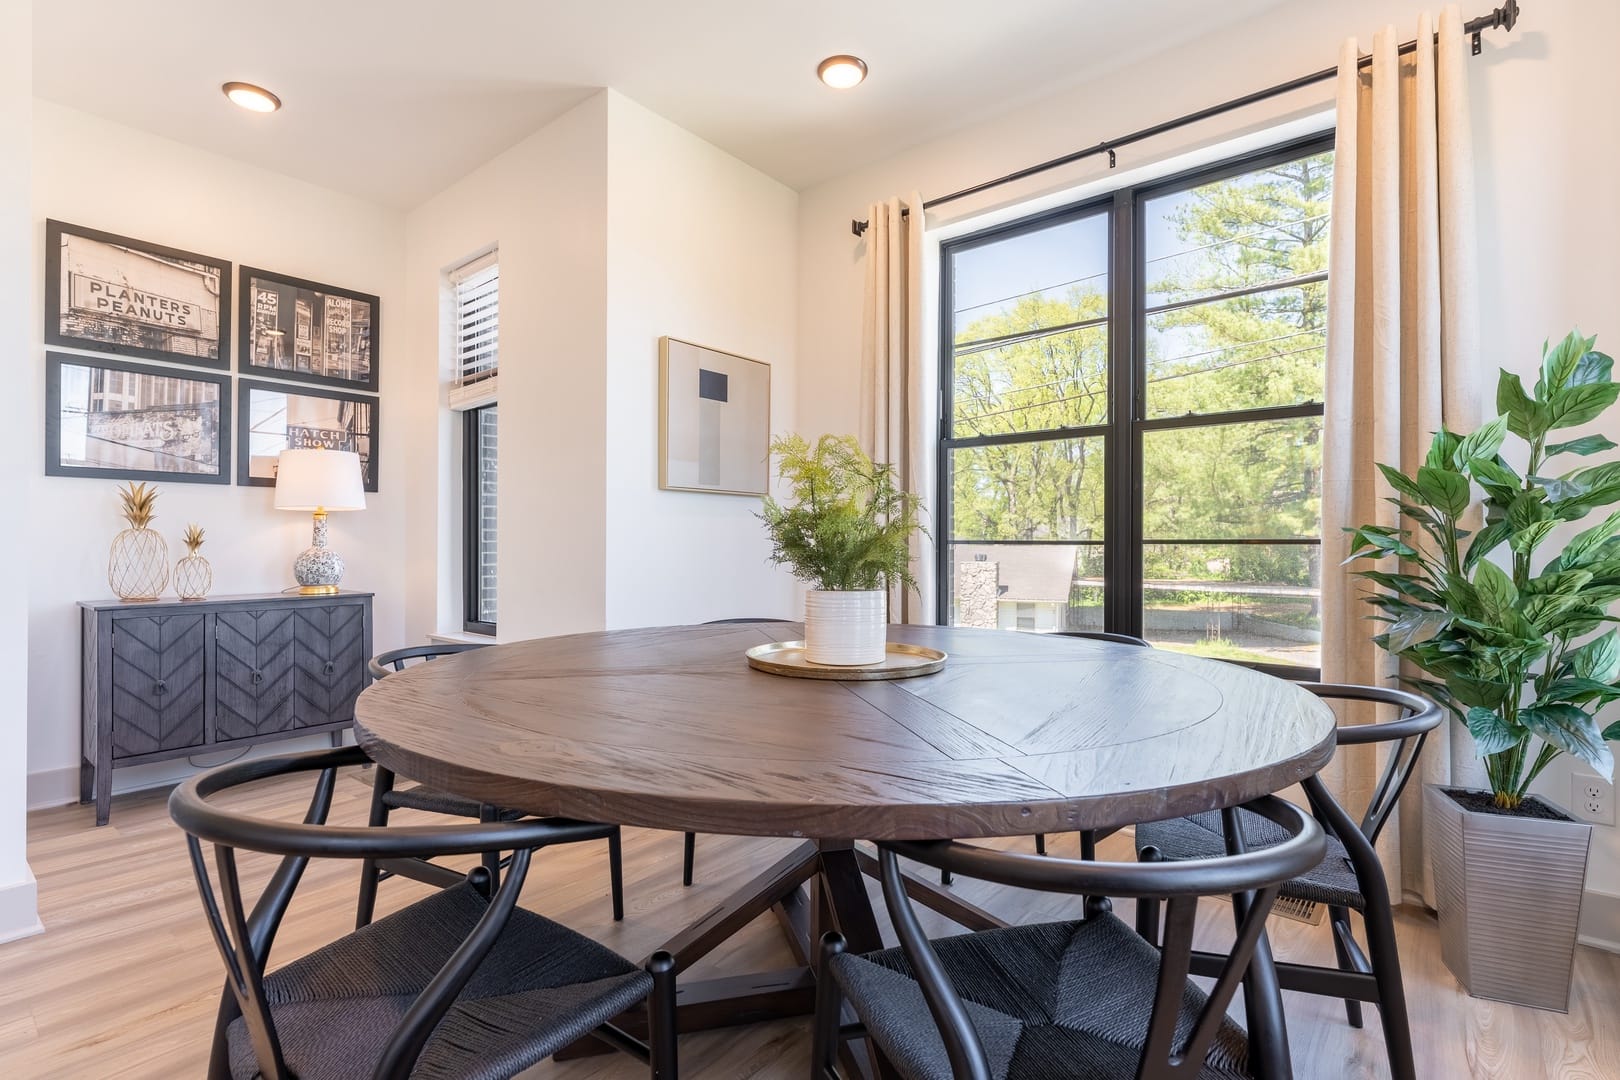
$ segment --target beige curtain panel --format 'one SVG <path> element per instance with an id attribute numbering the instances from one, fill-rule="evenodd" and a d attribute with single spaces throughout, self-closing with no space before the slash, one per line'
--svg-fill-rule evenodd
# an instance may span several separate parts
<path id="1" fill-rule="evenodd" d="M 933 505 L 933 370 L 924 360 L 922 322 L 923 210 L 921 197 L 914 193 L 869 206 L 865 239 L 865 287 L 862 339 L 861 421 L 860 442 L 875 462 L 893 465 L 904 489 L 920 495 L 926 509 Z M 934 622 L 935 568 L 932 543 L 920 534 L 912 542 L 912 570 L 919 588 L 912 592 L 891 588 L 889 611 L 892 622 L 928 624 Z M 937 536 L 931 514 L 924 517 Z"/>
<path id="2" fill-rule="evenodd" d="M 1344 42 L 1339 64 L 1335 177 L 1329 281 L 1323 495 L 1323 680 L 1393 686 L 1398 666 L 1370 640 L 1377 629 L 1362 598 L 1372 586 L 1340 566 L 1349 551 L 1344 528 L 1369 523 L 1397 525 L 1396 508 L 1383 500 L 1391 493 L 1373 463 L 1390 463 L 1409 473 L 1421 462 L 1434 430 L 1470 430 L 1480 422 L 1473 166 L 1462 20 L 1455 5 L 1440 13 L 1438 46 L 1432 16 L 1420 17 L 1415 53 L 1399 56 L 1396 30 L 1387 27 L 1374 37 L 1371 70 L 1359 66 L 1356 41 Z M 1423 838 L 1421 784 L 1443 782 L 1468 769 L 1472 744 L 1442 727 L 1431 737 L 1395 820 L 1379 842 L 1392 888 L 1408 900 L 1434 904 Z M 1382 765 L 1367 748 L 1339 753 L 1323 777 L 1353 813 L 1366 805 Z"/>

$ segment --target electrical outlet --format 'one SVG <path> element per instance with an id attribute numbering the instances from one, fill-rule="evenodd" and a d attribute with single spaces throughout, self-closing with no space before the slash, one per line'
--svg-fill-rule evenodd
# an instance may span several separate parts
<path id="1" fill-rule="evenodd" d="M 1571 779 L 1572 787 L 1570 808 L 1575 819 L 1613 826 L 1615 822 L 1615 788 L 1610 782 L 1596 775 L 1577 773 Z"/>

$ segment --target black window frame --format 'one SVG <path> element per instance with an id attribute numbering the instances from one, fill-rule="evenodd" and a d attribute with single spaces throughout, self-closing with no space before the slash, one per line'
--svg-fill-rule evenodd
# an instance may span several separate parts
<path id="1" fill-rule="evenodd" d="M 497 623 L 479 619 L 480 566 L 482 553 L 480 490 L 480 422 L 483 411 L 496 407 L 499 402 L 490 402 L 461 412 L 463 427 L 463 556 L 464 632 L 492 636 L 497 633 Z"/>
<path id="2" fill-rule="evenodd" d="M 1139 210 L 1148 200 L 1335 148 L 1332 129 L 1041 212 L 940 243 L 939 377 L 936 452 L 936 622 L 945 626 L 950 618 L 954 543 L 1055 544 L 1103 547 L 1103 615 L 1105 631 L 1142 636 L 1143 550 L 1154 539 L 1142 537 L 1142 435 L 1152 431 L 1325 416 L 1324 401 L 1150 419 L 1146 413 L 1146 307 L 1145 217 Z M 952 257 L 958 253 L 1078 219 L 1102 215 L 1108 224 L 1108 358 L 1107 416 L 1104 423 L 1003 434 L 954 437 L 952 433 L 955 344 Z M 1104 449 L 1103 537 L 1102 541 L 956 539 L 953 534 L 951 453 L 959 448 L 1101 436 Z M 1296 680 L 1319 680 L 1321 667 L 1230 661 L 1262 672 Z M 1286 543 L 1321 546 L 1318 538 L 1220 540 L 1221 544 Z M 1224 294 L 1199 299 L 1204 304 Z"/>

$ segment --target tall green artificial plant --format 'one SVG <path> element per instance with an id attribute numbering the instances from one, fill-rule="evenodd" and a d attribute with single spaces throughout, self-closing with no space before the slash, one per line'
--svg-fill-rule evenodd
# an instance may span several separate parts
<path id="1" fill-rule="evenodd" d="M 1497 388 L 1497 417 L 1466 437 L 1443 430 L 1435 435 L 1423 465 L 1411 476 L 1380 463 L 1403 522 L 1413 528 L 1366 525 L 1353 531 L 1350 560 L 1399 558 L 1396 571 L 1361 570 L 1358 575 L 1384 588 L 1366 598 L 1386 628 L 1373 640 L 1424 674 L 1405 680 L 1429 694 L 1467 725 L 1486 767 L 1497 807 L 1517 809 L 1534 779 L 1561 753 L 1570 753 L 1612 780 L 1614 760 L 1606 741 L 1620 738 L 1620 721 L 1602 729 L 1594 713 L 1620 695 L 1620 644 L 1608 608 L 1620 595 L 1620 510 L 1574 536 L 1549 558 L 1539 550 L 1560 525 L 1584 521 L 1595 510 L 1620 502 L 1620 462 L 1578 467 L 1555 476 L 1555 462 L 1606 452 L 1617 445 L 1601 434 L 1550 442 L 1552 433 L 1596 421 L 1620 396 L 1620 384 L 1611 380 L 1612 358 L 1593 349 L 1595 340 L 1572 333 L 1544 354 L 1540 377 L 1528 395 L 1517 375 L 1502 371 Z M 1458 526 L 1474 503 L 1474 485 L 1484 493 L 1484 525 L 1474 534 Z M 1526 446 L 1501 452 L 1510 433 Z M 1507 459 L 1524 462 L 1522 475 Z"/>

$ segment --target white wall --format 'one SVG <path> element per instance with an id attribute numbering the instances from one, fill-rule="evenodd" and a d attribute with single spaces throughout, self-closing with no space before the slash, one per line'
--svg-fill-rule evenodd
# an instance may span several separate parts
<path id="1" fill-rule="evenodd" d="M 37 429 L 36 397 L 12 392 L 0 401 L 0 461 L 12 463 L 0 485 L 0 503 L 9 508 L 10 526 L 0 530 L 0 565 L 10 568 L 11 581 L 0 599 L 0 943 L 39 930 L 35 884 L 26 861 L 27 673 L 27 560 L 32 541 L 29 528 L 27 471 L 15 463 L 26 462 L 32 445 L 29 434 Z M 0 5 L 0 146 L 15 148 L 0 157 L 0 251 L 7 255 L 0 263 L 0 356 L 11 357 L 15 368 L 26 364 L 32 353 L 30 323 L 33 261 L 23 256 L 30 251 L 30 144 L 33 119 L 31 31 L 31 10 L 28 4 Z"/>
<path id="2" fill-rule="evenodd" d="M 767 562 L 770 547 L 757 515 L 759 498 L 658 490 L 658 338 L 665 334 L 772 364 L 772 433 L 794 429 L 797 196 L 793 191 L 618 93 L 610 91 L 608 156 L 607 481 L 607 627 L 688 623 L 726 617 L 795 615 L 800 595 L 790 576 Z"/>
<path id="3" fill-rule="evenodd" d="M 400 213 L 46 102 L 34 102 L 31 242 L 13 250 L 32 252 L 27 259 L 8 259 L 6 268 L 43 266 L 45 218 L 53 218 L 376 294 L 380 297 L 380 488 L 363 512 L 333 516 L 332 545 L 347 558 L 346 588 L 376 591 L 374 641 L 378 650 L 399 645 L 404 639 L 404 542 L 409 430 L 392 408 L 408 378 L 400 303 L 405 221 Z M 32 287 L 0 290 L 27 296 L 27 347 L 17 351 L 33 371 L 28 393 L 19 395 L 26 408 L 22 473 L 28 476 L 30 512 L 4 533 L 25 538 L 27 556 L 17 564 L 30 583 L 28 627 L 29 802 L 37 806 L 76 799 L 80 749 L 78 600 L 109 596 L 106 574 L 107 547 L 120 527 L 115 481 L 43 476 L 44 348 L 42 342 L 42 274 Z M 290 561 L 309 541 L 309 517 L 273 510 L 273 488 L 161 483 L 156 524 L 178 559 L 183 526 L 196 520 L 209 534 L 203 553 L 213 562 L 215 595 L 280 590 L 291 583 Z M 115 772 L 114 792 L 185 774 L 184 760 Z"/>
<path id="4" fill-rule="evenodd" d="M 460 419 L 447 408 L 443 360 L 444 272 L 498 243 L 501 272 L 498 587 L 499 625 L 504 640 L 601 628 L 605 619 L 605 415 L 607 95 L 600 92 L 407 215 L 405 281 L 408 312 L 409 428 L 406 467 L 414 480 L 407 546 L 409 571 L 407 628 L 412 638 L 461 629 L 460 556 L 459 451 Z"/>
<path id="5" fill-rule="evenodd" d="M 1565 0 L 1535 0 L 1514 33 L 1486 32 L 1483 55 L 1469 61 L 1478 180 L 1482 333 L 1478 370 L 1491 402 L 1498 366 L 1529 373 L 1538 365 L 1540 342 L 1578 325 L 1612 352 L 1620 351 L 1620 207 L 1611 178 L 1620 167 L 1620 126 L 1613 111 L 1620 94 L 1620 71 L 1607 52 L 1620 30 L 1620 6 Z M 850 235 L 849 224 L 872 201 L 915 189 L 928 198 L 1335 63 L 1339 40 L 1356 35 L 1365 52 L 1376 29 L 1392 21 L 1405 39 L 1414 35 L 1418 5 L 1405 0 L 1368 0 L 1357 4 L 1295 4 L 946 138 L 929 142 L 804 192 L 800 192 L 799 427 L 806 432 L 856 430 L 863 245 Z M 1331 83 L 1119 151 L 1117 176 L 1098 158 L 928 213 L 930 234 L 941 236 L 1030 200 L 1053 202 L 1061 192 L 1127 182 L 1133 173 L 1174 168 L 1167 162 L 1331 108 Z M 1588 884 L 1612 924 L 1597 935 L 1620 942 L 1620 879 L 1620 829 L 1596 828 Z M 1549 769 L 1537 788 L 1563 803 L 1570 797 L 1567 760 Z"/>
<path id="6" fill-rule="evenodd" d="M 418 481 L 408 513 L 409 636 L 460 631 L 462 610 L 460 559 L 459 455 L 461 419 L 446 406 L 444 273 L 475 254 L 497 246 L 501 265 L 498 629 L 503 640 L 621 626 L 694 621 L 734 614 L 790 614 L 797 601 L 791 579 L 769 567 L 753 499 L 657 491 L 657 341 L 665 333 L 773 362 L 773 418 L 778 431 L 793 425 L 796 201 L 795 193 L 615 92 L 603 91 L 407 214 L 406 296 L 410 377 L 408 470 Z"/>

